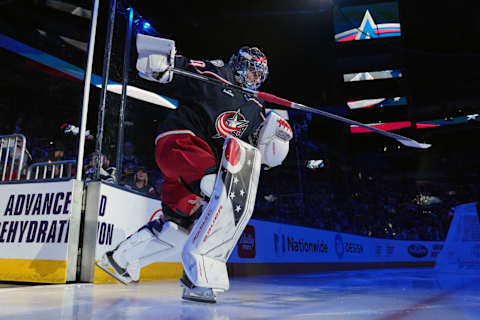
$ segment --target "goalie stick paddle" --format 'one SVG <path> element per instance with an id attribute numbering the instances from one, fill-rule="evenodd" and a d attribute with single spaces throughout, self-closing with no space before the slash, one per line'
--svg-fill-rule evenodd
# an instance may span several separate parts
<path id="1" fill-rule="evenodd" d="M 242 92 L 250 94 L 262 100 L 292 109 L 295 109 L 319 115 L 339 121 L 364 128 L 396 140 L 405 146 L 423 149 L 429 148 L 432 144 L 420 143 L 410 138 L 389 132 L 343 117 L 324 111 L 310 107 L 284 99 L 268 93 L 253 90 L 236 85 L 232 83 L 190 72 L 182 69 L 174 68 L 169 69 L 176 74 L 192 78 L 229 88 L 233 88 Z"/>

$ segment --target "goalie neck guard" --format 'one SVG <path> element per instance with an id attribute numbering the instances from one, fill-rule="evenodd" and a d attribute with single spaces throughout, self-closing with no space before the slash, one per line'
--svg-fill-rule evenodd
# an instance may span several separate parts
<path id="1" fill-rule="evenodd" d="M 257 48 L 244 46 L 235 54 L 230 59 L 229 64 L 235 72 L 236 81 L 241 85 L 252 90 L 256 90 L 265 80 L 268 75 L 267 57 Z"/>

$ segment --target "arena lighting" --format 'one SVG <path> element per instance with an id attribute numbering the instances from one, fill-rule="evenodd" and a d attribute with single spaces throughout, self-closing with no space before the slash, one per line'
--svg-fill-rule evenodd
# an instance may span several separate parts
<path id="1" fill-rule="evenodd" d="M 143 21 L 143 26 L 141 27 L 145 30 L 146 30 L 150 29 L 151 25 L 150 23 L 145 21 L 144 23 Z"/>

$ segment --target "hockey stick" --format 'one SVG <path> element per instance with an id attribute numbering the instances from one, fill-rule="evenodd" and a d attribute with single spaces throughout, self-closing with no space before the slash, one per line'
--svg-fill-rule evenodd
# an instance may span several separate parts
<path id="1" fill-rule="evenodd" d="M 224 87 L 231 88 L 250 94 L 262 100 L 292 109 L 295 109 L 316 114 L 336 120 L 349 124 L 361 127 L 396 140 L 405 146 L 423 149 L 429 148 L 432 144 L 421 143 L 409 138 L 389 132 L 343 117 L 324 111 L 320 110 L 297 103 L 276 96 L 268 93 L 253 90 L 239 86 L 229 82 L 225 82 L 215 78 L 208 77 L 177 68 L 170 68 L 170 70 L 177 74 L 222 86 Z"/>

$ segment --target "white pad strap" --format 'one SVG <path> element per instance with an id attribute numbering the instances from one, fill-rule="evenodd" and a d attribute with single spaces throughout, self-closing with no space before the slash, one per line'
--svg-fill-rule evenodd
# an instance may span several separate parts
<path id="1" fill-rule="evenodd" d="M 169 221 L 163 224 L 160 233 L 153 228 L 143 227 L 135 233 L 119 244 L 118 248 L 114 251 L 114 258 L 121 267 L 126 268 L 130 276 L 134 281 L 138 281 L 141 268 L 155 262 L 166 261 L 179 256 L 188 236 L 185 230 L 174 223 Z"/>
<path id="2" fill-rule="evenodd" d="M 279 166 L 287 156 L 289 149 L 289 142 L 293 136 L 293 132 L 288 122 L 279 115 L 273 111 L 268 113 L 258 137 L 258 149 L 260 150 L 262 157 L 262 163 L 263 163 L 271 167 Z"/>
<path id="3" fill-rule="evenodd" d="M 226 262 L 249 220 L 253 212 L 261 164 L 261 157 L 258 149 L 236 138 L 230 137 L 225 140 L 221 164 L 210 200 L 191 232 L 182 253 L 182 260 L 185 272 L 189 279 L 195 286 L 211 288 L 217 290 L 227 290 L 229 285 Z"/>
<path id="4" fill-rule="evenodd" d="M 206 197 L 210 198 L 214 188 L 216 177 L 218 175 L 214 174 L 210 174 L 205 176 L 201 179 L 200 186 L 201 191 Z"/>
<path id="5" fill-rule="evenodd" d="M 162 83 L 167 83 L 171 81 L 173 77 L 173 71 L 167 71 L 167 69 L 174 66 L 175 52 L 175 42 L 172 40 L 154 37 L 138 33 L 136 42 L 138 54 L 136 67 L 139 72 L 139 76 L 145 79 Z"/>

